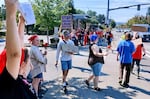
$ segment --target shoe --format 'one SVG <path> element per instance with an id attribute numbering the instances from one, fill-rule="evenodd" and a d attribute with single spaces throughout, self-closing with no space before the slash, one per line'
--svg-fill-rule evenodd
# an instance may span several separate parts
<path id="1" fill-rule="evenodd" d="M 67 87 L 69 85 L 67 81 L 66 84 Z"/>
<path id="2" fill-rule="evenodd" d="M 122 84 L 122 80 L 118 80 L 120 81 L 117 83 Z"/>
<path id="3" fill-rule="evenodd" d="M 64 89 L 63 89 L 65 94 L 68 94 L 68 91 L 66 86 L 65 85 Z"/>
<path id="4" fill-rule="evenodd" d="M 97 87 L 95 87 L 94 90 L 99 91 L 101 91 L 101 88 Z"/>
<path id="5" fill-rule="evenodd" d="M 127 84 L 121 84 L 122 87 L 128 88 L 130 86 Z"/>
<path id="6" fill-rule="evenodd" d="M 137 76 L 137 79 L 140 79 L 140 76 Z"/>
<path id="7" fill-rule="evenodd" d="M 90 85 L 88 80 L 85 80 L 85 84 L 89 87 L 89 85 Z"/>

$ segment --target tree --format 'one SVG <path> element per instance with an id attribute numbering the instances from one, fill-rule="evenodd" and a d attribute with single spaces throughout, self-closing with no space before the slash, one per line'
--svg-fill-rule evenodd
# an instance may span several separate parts
<path id="1" fill-rule="evenodd" d="M 73 0 L 70 0 L 68 5 L 69 7 L 69 14 L 76 14 L 76 9 L 74 8 L 74 4 Z"/>
<path id="2" fill-rule="evenodd" d="M 105 16 L 100 14 L 97 16 L 97 19 L 100 24 L 104 24 L 105 22 Z"/>
<path id="3" fill-rule="evenodd" d="M 2 4 L 0 8 L 0 20 L 2 21 L 6 19 L 6 10 L 5 5 Z"/>
<path id="4" fill-rule="evenodd" d="M 34 0 L 33 2 L 32 0 L 33 9 L 35 14 L 36 20 L 36 25 L 39 25 L 40 30 L 45 30 L 43 31 L 50 30 L 54 30 L 52 29 L 56 26 L 59 26 L 61 22 L 61 15 L 65 15 L 68 14 L 69 10 L 69 8 L 68 3 L 69 5 L 69 0 Z"/>
<path id="5" fill-rule="evenodd" d="M 129 20 L 128 21 L 126 24 L 129 28 L 130 27 L 134 24 L 148 24 L 148 22 L 146 18 L 147 17 L 141 16 L 136 16 L 134 17 Z"/>
<path id="6" fill-rule="evenodd" d="M 85 14 L 85 12 L 79 9 L 76 9 L 76 14 Z"/>
<path id="7" fill-rule="evenodd" d="M 115 21 L 111 19 L 111 20 L 110 24 L 111 28 L 115 28 L 116 26 L 116 22 Z"/>
<path id="8" fill-rule="evenodd" d="M 97 15 L 96 17 L 96 12 L 91 10 L 89 10 L 87 11 L 87 15 L 88 15 L 92 18 L 88 19 L 88 23 L 89 22 L 93 24 L 98 24 Z"/>

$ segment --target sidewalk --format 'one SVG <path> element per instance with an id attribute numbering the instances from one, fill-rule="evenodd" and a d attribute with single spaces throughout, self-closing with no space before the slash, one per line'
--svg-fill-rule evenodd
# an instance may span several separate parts
<path id="1" fill-rule="evenodd" d="M 119 71 L 118 66 L 119 68 L 119 62 L 116 61 L 116 55 L 114 52 L 113 55 L 110 51 L 110 54 L 106 57 L 105 58 L 105 63 L 103 66 L 102 71 L 102 75 L 100 76 L 99 87 L 102 88 L 102 91 L 97 92 L 92 89 L 93 87 L 93 82 L 90 83 L 91 88 L 87 88 L 86 83 L 85 85 L 84 80 L 91 74 L 91 70 L 87 63 L 88 53 L 88 52 L 87 48 L 83 48 L 80 52 L 81 55 L 74 55 L 73 58 L 73 67 L 71 71 L 69 73 L 68 81 L 69 85 L 68 88 L 69 92 L 66 96 L 62 90 L 61 83 L 61 72 L 60 65 L 58 69 L 56 69 L 54 65 L 55 63 L 56 49 L 50 49 L 52 48 L 48 49 L 48 62 L 47 71 L 44 75 L 45 83 L 43 83 L 43 89 L 45 89 L 46 90 L 44 95 L 42 99 L 144 99 L 150 99 L 150 77 L 149 72 L 141 72 L 142 76 L 141 79 L 137 79 L 135 75 L 131 75 L 130 83 L 130 87 L 129 88 L 125 88 L 121 87 L 118 83 L 118 77 Z M 150 71 L 150 65 L 148 68 Z"/>

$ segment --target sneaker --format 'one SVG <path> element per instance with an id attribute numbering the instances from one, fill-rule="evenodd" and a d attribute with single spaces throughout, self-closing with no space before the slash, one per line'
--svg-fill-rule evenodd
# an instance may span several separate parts
<path id="1" fill-rule="evenodd" d="M 68 94 L 68 91 L 66 86 L 65 85 L 64 89 L 63 89 L 65 94 Z"/>
<path id="2" fill-rule="evenodd" d="M 94 90 L 97 91 L 101 91 L 101 88 L 97 87 L 95 87 Z"/>
<path id="3" fill-rule="evenodd" d="M 137 79 L 140 79 L 140 76 L 137 76 Z"/>
<path id="4" fill-rule="evenodd" d="M 85 84 L 89 87 L 89 85 L 90 85 L 88 80 L 85 80 Z"/>
<path id="5" fill-rule="evenodd" d="M 128 88 L 130 86 L 127 84 L 121 84 L 122 87 Z"/>
<path id="6" fill-rule="evenodd" d="M 122 84 L 122 80 L 118 80 L 120 81 L 117 83 Z"/>
<path id="7" fill-rule="evenodd" d="M 69 85 L 67 81 L 65 82 L 66 84 L 67 87 Z"/>

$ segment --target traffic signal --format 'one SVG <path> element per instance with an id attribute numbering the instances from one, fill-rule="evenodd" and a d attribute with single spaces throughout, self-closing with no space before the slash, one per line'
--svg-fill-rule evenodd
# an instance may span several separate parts
<path id="1" fill-rule="evenodd" d="M 137 10 L 140 11 L 140 5 L 137 5 Z"/>

